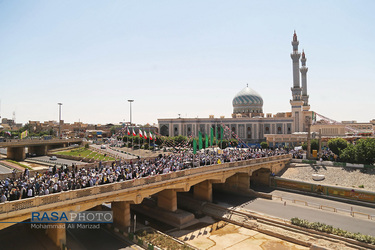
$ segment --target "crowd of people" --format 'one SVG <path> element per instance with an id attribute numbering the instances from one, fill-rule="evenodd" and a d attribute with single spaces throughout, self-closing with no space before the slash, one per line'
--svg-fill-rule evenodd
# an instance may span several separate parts
<path id="1" fill-rule="evenodd" d="M 84 167 L 80 168 L 74 165 L 70 168 L 64 165 L 60 167 L 52 166 L 46 171 L 32 174 L 27 169 L 19 176 L 14 172 L 12 177 L 6 178 L 0 181 L 1 202 L 17 200 L 37 196 L 41 196 L 66 191 L 86 188 L 104 184 L 140 178 L 173 172 L 189 168 L 251 159 L 293 153 L 283 149 L 252 149 L 230 148 L 220 151 L 208 150 L 194 154 L 190 151 L 182 151 L 176 152 L 170 155 L 162 155 L 150 160 L 142 159 L 134 160 L 127 162 L 118 161 L 106 166 L 105 164 L 99 163 L 97 167 L 87 168 Z"/>

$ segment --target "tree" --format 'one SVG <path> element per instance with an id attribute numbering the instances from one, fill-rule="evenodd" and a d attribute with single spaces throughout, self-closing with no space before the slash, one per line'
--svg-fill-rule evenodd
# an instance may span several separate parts
<path id="1" fill-rule="evenodd" d="M 355 145 L 349 144 L 347 144 L 347 147 L 341 151 L 340 152 L 340 161 L 353 163 L 368 164 L 374 164 L 375 160 L 375 138 L 367 138 L 365 139 L 361 139 L 357 141 Z"/>
<path id="2" fill-rule="evenodd" d="M 266 142 L 261 142 L 260 145 L 262 149 L 264 149 L 268 148 L 268 143 Z"/>
<path id="3" fill-rule="evenodd" d="M 319 148 L 319 143 L 317 139 L 313 139 L 310 141 L 311 151 L 310 153 L 312 153 L 312 150 L 318 150 Z M 302 145 L 302 149 L 305 150 L 307 150 L 307 142 L 304 142 Z"/>
<path id="4" fill-rule="evenodd" d="M 354 145 L 350 144 L 348 144 L 346 148 L 341 151 L 339 157 L 340 157 L 340 161 L 345 162 L 354 163 L 355 161 L 356 151 Z"/>
<path id="5" fill-rule="evenodd" d="M 358 140 L 355 146 L 355 159 L 357 163 L 367 164 L 371 164 L 375 162 L 375 138 L 365 138 L 367 139 L 362 139 Z"/>
<path id="6" fill-rule="evenodd" d="M 330 139 L 328 142 L 328 146 L 331 151 L 335 154 L 339 156 L 340 156 L 341 151 L 345 149 L 348 145 L 347 141 L 342 138 L 333 138 L 335 139 Z"/>

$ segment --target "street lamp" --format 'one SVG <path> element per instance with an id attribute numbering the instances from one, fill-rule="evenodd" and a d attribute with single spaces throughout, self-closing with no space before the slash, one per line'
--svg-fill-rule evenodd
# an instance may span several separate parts
<path id="1" fill-rule="evenodd" d="M 62 103 L 58 103 L 59 107 L 59 138 L 61 138 L 61 109 Z"/>
<path id="2" fill-rule="evenodd" d="M 128 100 L 128 101 L 130 104 L 130 127 L 132 123 L 132 102 L 134 102 L 134 100 Z"/>

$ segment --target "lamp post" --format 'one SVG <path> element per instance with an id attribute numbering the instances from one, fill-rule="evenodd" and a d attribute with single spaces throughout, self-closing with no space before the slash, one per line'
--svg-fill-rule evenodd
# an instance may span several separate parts
<path id="1" fill-rule="evenodd" d="M 59 107 L 59 138 L 61 138 L 61 109 L 62 103 L 58 103 Z"/>
<path id="2" fill-rule="evenodd" d="M 134 100 L 128 100 L 128 101 L 130 104 L 130 127 L 132 123 L 132 102 L 134 102 Z"/>

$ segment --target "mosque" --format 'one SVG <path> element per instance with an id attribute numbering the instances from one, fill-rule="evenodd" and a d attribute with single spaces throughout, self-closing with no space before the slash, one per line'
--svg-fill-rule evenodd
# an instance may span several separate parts
<path id="1" fill-rule="evenodd" d="M 278 142 L 271 146 L 285 145 L 289 146 L 295 145 L 292 140 L 293 135 L 304 134 L 304 138 L 306 133 L 298 133 L 301 132 L 307 132 L 308 126 L 312 119 L 313 113 L 310 109 L 309 100 L 307 93 L 307 76 L 306 57 L 304 52 L 300 53 L 298 49 L 299 42 L 296 33 L 294 32 L 292 43 L 293 50 L 291 54 L 293 75 L 293 84 L 291 89 L 292 97 L 290 101 L 291 111 L 275 114 L 263 113 L 263 99 L 256 91 L 247 86 L 243 89 L 234 97 L 232 102 L 233 108 L 233 113 L 231 118 L 220 117 L 216 118 L 212 115 L 208 118 L 188 118 L 158 119 L 159 131 L 161 135 L 168 136 L 176 136 L 180 135 L 187 136 L 197 136 L 200 131 L 203 135 L 210 134 L 211 127 L 215 129 L 218 126 L 225 126 L 227 131 L 244 143 L 251 145 L 258 144 L 263 141 L 270 141 L 266 138 L 272 135 L 279 135 L 283 137 L 283 141 Z"/>

